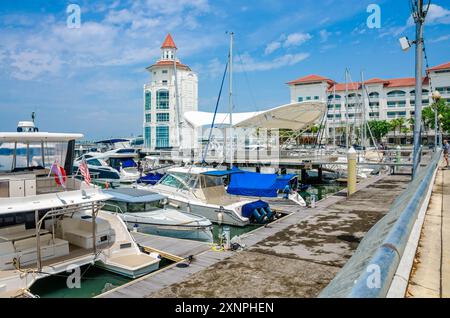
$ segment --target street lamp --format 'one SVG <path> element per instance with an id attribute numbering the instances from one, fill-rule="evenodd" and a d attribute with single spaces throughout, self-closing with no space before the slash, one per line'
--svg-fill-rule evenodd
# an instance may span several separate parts
<path id="1" fill-rule="evenodd" d="M 438 110 L 438 103 L 441 98 L 441 96 L 440 94 L 437 90 L 432 93 L 432 98 L 434 102 L 433 104 L 433 108 L 435 115 L 435 152 L 438 146 L 438 133 L 439 129 L 438 122 L 438 115 L 439 117 Z"/>

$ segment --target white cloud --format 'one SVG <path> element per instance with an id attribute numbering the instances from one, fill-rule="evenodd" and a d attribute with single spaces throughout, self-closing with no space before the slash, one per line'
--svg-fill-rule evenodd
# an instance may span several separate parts
<path id="1" fill-rule="evenodd" d="M 265 55 L 268 55 L 274 52 L 280 48 L 281 46 L 281 42 L 277 41 L 273 41 L 266 46 L 265 51 Z"/>
<path id="2" fill-rule="evenodd" d="M 308 33 L 292 33 L 287 36 L 286 40 L 283 45 L 283 47 L 284 47 L 298 46 L 306 42 L 312 38 L 312 36 Z"/>
<path id="3" fill-rule="evenodd" d="M 450 34 L 442 36 L 441 36 L 437 38 L 429 40 L 430 43 L 436 43 L 450 40 Z"/>
<path id="4" fill-rule="evenodd" d="M 42 53 L 35 51 L 23 51 L 16 54 L 9 55 L 12 61 L 11 65 L 13 69 L 11 74 L 16 78 L 22 80 L 28 80 L 34 78 L 42 73 L 48 73 L 55 74 L 59 72 L 61 68 L 62 63 L 59 58 L 50 54 L 46 53 Z"/>
<path id="5" fill-rule="evenodd" d="M 321 40 L 321 42 L 326 42 L 328 39 L 333 33 L 331 32 L 329 32 L 325 29 L 324 29 L 319 32 L 319 33 Z"/>
<path id="6" fill-rule="evenodd" d="M 426 17 L 426 24 L 450 24 L 450 10 L 448 10 L 438 5 L 432 4 L 431 4 L 429 8 L 429 10 Z M 414 21 L 412 16 L 410 16 L 407 22 L 407 26 L 411 26 L 414 25 Z"/>
<path id="7" fill-rule="evenodd" d="M 308 53 L 300 53 L 296 54 L 286 54 L 269 61 L 258 61 L 256 60 L 248 54 L 242 55 L 240 60 L 237 64 L 236 71 L 239 72 L 240 70 L 244 71 L 266 71 L 294 65 L 306 59 L 310 56 Z"/>
<path id="8" fill-rule="evenodd" d="M 283 34 L 275 41 L 273 41 L 268 44 L 267 45 L 265 49 L 265 55 L 267 55 L 271 54 L 276 51 L 282 47 L 287 48 L 295 46 L 299 46 L 304 43 L 310 40 L 313 37 L 308 33 L 294 33 L 287 35 L 287 36 Z"/>

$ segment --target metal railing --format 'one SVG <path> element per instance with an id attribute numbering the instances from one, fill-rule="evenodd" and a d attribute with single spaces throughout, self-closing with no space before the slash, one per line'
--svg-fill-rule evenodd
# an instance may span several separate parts
<path id="1" fill-rule="evenodd" d="M 420 210 L 426 198 L 432 183 L 442 153 L 440 149 L 433 156 L 428 166 L 421 168 L 416 177 L 402 194 L 395 200 L 388 213 L 376 224 L 369 230 L 351 258 L 325 289 L 320 293 L 319 298 L 338 298 L 342 297 L 359 298 L 384 298 L 387 294 L 402 257 L 412 229 L 417 219 Z"/>

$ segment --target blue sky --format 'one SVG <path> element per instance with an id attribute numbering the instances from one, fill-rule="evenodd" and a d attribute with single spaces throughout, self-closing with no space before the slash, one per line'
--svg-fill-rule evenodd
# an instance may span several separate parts
<path id="1" fill-rule="evenodd" d="M 414 39 L 414 28 L 409 21 L 409 0 L 247 0 L 124 0 L 94 1 L 2 0 L 0 10 L 0 131 L 14 131 L 18 121 L 29 118 L 32 111 L 36 111 L 38 124 L 42 131 L 82 132 L 91 139 L 142 134 L 142 87 L 150 78 L 145 68 L 158 59 L 160 46 L 168 31 L 172 34 L 179 49 L 178 57 L 199 74 L 199 110 L 213 110 L 228 49 L 227 29 L 235 32 L 235 111 L 261 110 L 289 102 L 289 89 L 285 83 L 301 76 L 314 73 L 343 81 L 345 67 L 350 68 L 352 77 L 356 82 L 362 69 L 366 78 L 377 77 L 383 78 L 413 76 L 414 52 L 401 52 L 397 39 L 404 34 Z M 434 0 L 427 22 L 425 33 L 430 65 L 436 65 L 450 61 L 450 5 L 447 0 Z M 66 23 L 67 17 L 66 8 L 71 2 L 81 6 L 81 29 L 68 29 Z M 381 29 L 369 29 L 365 23 L 369 15 L 366 11 L 368 4 L 377 3 L 381 8 Z M 225 98 L 220 108 L 226 109 Z"/>

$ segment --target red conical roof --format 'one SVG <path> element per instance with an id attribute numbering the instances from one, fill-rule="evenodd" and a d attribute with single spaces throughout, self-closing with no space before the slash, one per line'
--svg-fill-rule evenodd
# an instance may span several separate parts
<path id="1" fill-rule="evenodd" d="M 169 34 L 166 37 L 161 47 L 162 49 L 165 48 L 175 48 L 175 49 L 177 48 L 172 37 L 169 32 Z"/>

